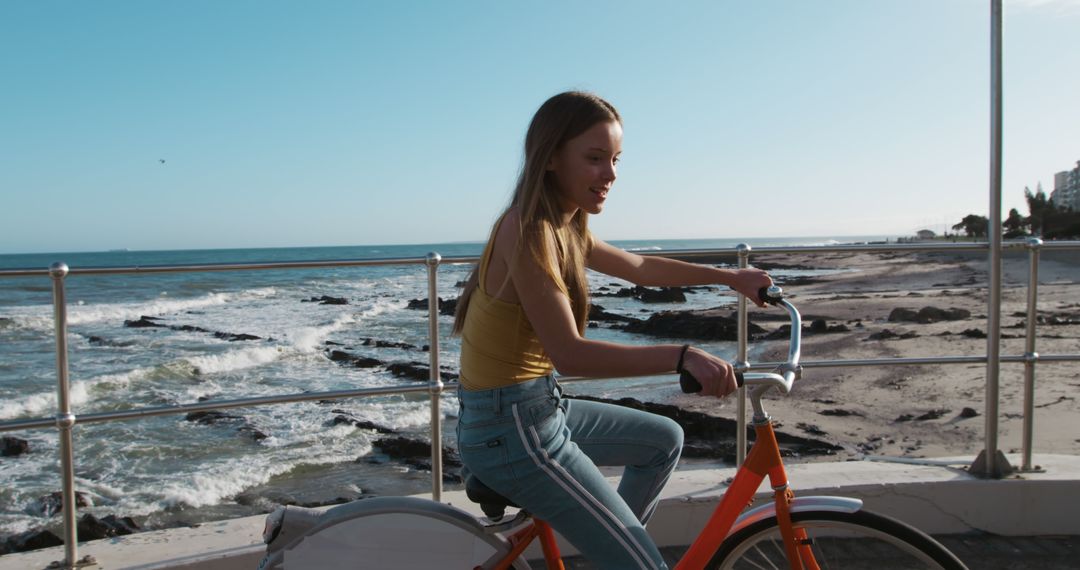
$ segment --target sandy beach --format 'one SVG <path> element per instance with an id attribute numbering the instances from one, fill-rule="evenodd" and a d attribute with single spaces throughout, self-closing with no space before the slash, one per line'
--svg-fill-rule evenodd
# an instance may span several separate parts
<path id="1" fill-rule="evenodd" d="M 839 359 L 862 359 L 987 354 L 987 340 L 978 334 L 987 328 L 987 262 L 984 254 L 895 254 L 835 253 L 812 256 L 772 255 L 753 258 L 764 266 L 772 263 L 847 271 L 788 285 L 784 288 L 804 316 L 804 325 L 823 317 L 829 326 L 846 325 L 848 331 L 804 335 L 803 362 Z M 773 397 L 766 407 L 788 433 L 817 437 L 843 446 L 840 458 L 867 455 L 934 457 L 976 454 L 984 448 L 986 364 L 942 365 L 807 369 L 789 397 Z M 1080 354 L 1080 261 L 1077 252 L 1043 252 L 1039 269 L 1038 312 L 1044 322 L 1037 327 L 1036 352 L 1043 354 Z M 1080 404 L 1074 395 L 1080 383 L 1074 362 L 1036 364 L 1034 451 L 1049 453 L 1080 453 Z M 1004 258 L 1003 275 L 1001 355 L 1007 356 L 1024 354 L 1024 315 L 1027 299 L 1028 261 L 1026 251 L 1011 251 Z M 1007 452 L 1019 452 L 1022 444 L 1023 364 L 1003 363 L 1000 368 L 999 448 Z M 970 317 L 929 323 L 888 321 L 891 313 L 899 307 L 918 311 L 925 307 L 967 310 Z M 678 395 L 678 405 L 705 412 L 730 415 L 732 407 Z M 780 361 L 787 355 L 785 341 L 766 341 L 761 361 Z M 754 308 L 750 319 L 769 330 L 776 328 L 780 314 Z"/>

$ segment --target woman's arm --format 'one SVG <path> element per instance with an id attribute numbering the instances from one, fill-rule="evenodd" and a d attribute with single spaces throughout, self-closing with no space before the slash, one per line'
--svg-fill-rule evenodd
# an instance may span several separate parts
<path id="1" fill-rule="evenodd" d="M 765 271 L 757 269 L 732 270 L 685 262 L 663 257 L 642 256 L 614 247 L 601 240 L 594 238 L 594 245 L 588 260 L 588 265 L 591 269 L 645 286 L 681 286 L 719 284 L 729 286 L 761 306 L 761 302 L 757 297 L 757 293 L 760 288 L 772 285 L 772 281 Z"/>
<path id="2" fill-rule="evenodd" d="M 631 346 L 587 339 L 578 333 L 569 299 L 526 249 L 510 267 L 512 282 L 524 310 L 544 349 L 561 374 L 580 376 L 605 377 L 657 374 L 675 371 L 682 349 L 680 345 Z M 703 351 L 692 348 L 687 353 L 683 364 L 703 385 L 702 395 L 724 396 L 735 390 L 734 372 L 730 364 Z M 516 231 L 503 232 L 501 228 L 497 239 L 517 240 Z M 555 251 L 553 241 L 548 249 Z M 510 248 L 500 248 L 503 251 L 514 251 Z M 511 263 L 511 258 L 504 258 L 504 262 Z"/>

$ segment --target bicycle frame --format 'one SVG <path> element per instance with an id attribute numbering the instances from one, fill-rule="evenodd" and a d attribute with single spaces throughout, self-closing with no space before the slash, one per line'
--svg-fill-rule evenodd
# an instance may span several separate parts
<path id="1" fill-rule="evenodd" d="M 792 570 L 812 570 L 818 568 L 808 547 L 799 543 L 806 538 L 804 531 L 795 531 L 791 525 L 790 512 L 794 495 L 789 486 L 772 423 L 770 418 L 755 424 L 756 439 L 746 460 L 703 529 L 676 566 L 675 570 L 701 569 L 705 566 L 728 535 L 744 508 L 750 504 L 758 488 L 767 476 L 774 491 L 774 502 L 787 554 Z"/>
<path id="2" fill-rule="evenodd" d="M 531 523 L 508 538 L 512 546 L 510 553 L 503 558 L 495 568 L 495 570 L 508 570 L 514 561 L 521 555 L 534 539 L 539 538 L 547 570 L 564 570 L 564 566 L 561 560 L 561 555 L 552 528 L 545 522 L 534 518 Z"/>

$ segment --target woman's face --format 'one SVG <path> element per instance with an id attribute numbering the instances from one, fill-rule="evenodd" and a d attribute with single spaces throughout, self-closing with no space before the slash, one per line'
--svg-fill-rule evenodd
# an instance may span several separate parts
<path id="1" fill-rule="evenodd" d="M 608 121 L 595 124 L 579 136 L 569 140 L 556 152 L 548 166 L 548 170 L 552 172 L 558 185 L 559 196 L 564 214 L 573 215 L 579 209 L 595 215 L 600 213 L 608 193 L 616 178 L 616 167 L 621 151 L 622 127 L 617 121 Z"/>

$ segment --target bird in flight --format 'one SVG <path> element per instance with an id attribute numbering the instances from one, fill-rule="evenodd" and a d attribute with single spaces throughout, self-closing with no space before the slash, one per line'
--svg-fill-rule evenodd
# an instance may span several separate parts
<path id="1" fill-rule="evenodd" d="M 159 159 L 159 161 L 162 165 L 163 164 L 166 162 L 165 159 Z"/>

